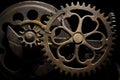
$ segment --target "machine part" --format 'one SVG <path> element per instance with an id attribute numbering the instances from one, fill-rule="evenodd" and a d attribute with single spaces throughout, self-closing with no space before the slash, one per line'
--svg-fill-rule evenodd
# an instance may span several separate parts
<path id="1" fill-rule="evenodd" d="M 47 21 L 49 16 L 56 13 L 57 9 L 51 5 L 43 2 L 37 1 L 24 1 L 15 4 L 11 6 L 5 10 L 0 14 L 0 44 L 1 42 L 0 49 L 0 73 L 1 73 L 9 79 L 11 79 L 10 77 L 14 76 L 13 77 L 17 76 L 19 78 L 18 76 L 22 77 L 23 76 L 28 75 L 31 66 L 27 67 L 28 65 L 26 64 L 31 63 L 30 62 L 26 63 L 25 59 L 23 59 L 23 54 L 29 53 L 28 56 L 29 57 L 31 52 L 33 52 L 35 56 L 37 53 L 34 52 L 39 52 L 39 54 L 42 54 L 43 51 L 39 51 L 42 49 L 41 38 L 44 31 L 44 25 L 46 25 L 46 21 Z M 36 61 L 37 60 L 30 61 L 37 64 L 37 68 L 35 64 L 35 66 L 37 71 L 33 71 L 35 72 L 34 74 L 39 76 L 43 75 L 41 71 L 41 70 L 42 69 L 42 71 L 47 71 L 43 73 L 47 73 L 52 70 L 51 67 L 48 67 L 49 62 L 48 64 L 46 61 L 39 61 L 39 60 L 43 60 L 43 57 L 39 55 L 34 59 L 39 59 Z M 27 46 L 30 46 L 29 50 L 30 51 L 25 53 L 24 48 L 26 49 L 27 48 L 28 50 Z M 37 47 L 38 51 L 34 51 Z M 33 50 L 34 46 L 35 44 L 35 49 Z M 44 66 L 44 69 L 40 68 Z M 31 60 L 32 60 L 32 58 L 28 59 Z M 28 70 L 28 72 L 26 71 L 24 70 Z M 31 51 L 32 49 L 33 51 Z M 30 65 L 32 64 L 28 64 Z M 40 69 L 37 69 L 38 68 Z"/>
<path id="2" fill-rule="evenodd" d="M 72 3 L 70 7 L 67 3 L 65 9 L 62 5 L 61 10 L 60 10 L 54 15 L 53 15 L 47 23 L 47 26 L 45 30 L 47 33 L 44 34 L 44 45 L 46 52 L 45 56 L 49 57 L 48 58 L 47 61 L 52 61 L 52 63 L 55 67 L 55 69 L 60 69 L 60 72 L 65 72 L 65 74 L 71 73 L 69 74 L 73 75 L 77 74 L 78 77 L 81 73 L 83 75 L 93 73 L 97 70 L 101 68 L 105 63 L 105 62 L 109 61 L 109 60 L 108 56 L 111 55 L 110 51 L 112 50 L 113 40 L 113 36 L 114 32 L 112 32 L 110 24 L 107 17 L 103 14 L 105 13 L 101 13 L 100 10 L 96 10 L 95 6 L 87 5 L 86 6 L 84 2 L 81 6 L 79 2 L 78 1 L 76 5 Z M 53 23 L 61 16 L 62 16 L 61 23 L 61 25 L 53 25 Z M 65 20 L 67 20 L 70 26 L 70 28 L 66 25 Z"/>

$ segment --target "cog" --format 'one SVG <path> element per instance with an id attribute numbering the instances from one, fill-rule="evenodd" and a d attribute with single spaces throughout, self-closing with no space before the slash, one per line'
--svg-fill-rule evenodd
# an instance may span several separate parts
<path id="1" fill-rule="evenodd" d="M 78 1 L 76 5 L 72 3 L 70 7 L 67 3 L 65 9 L 62 5 L 61 10 L 60 10 L 50 18 L 50 19 L 47 23 L 47 25 L 45 31 L 48 32 L 44 34 L 44 45 L 46 52 L 45 56 L 49 57 L 48 58 L 47 60 L 52 62 L 53 65 L 55 65 L 55 69 L 60 69 L 60 72 L 65 72 L 65 74 L 71 73 L 70 74 L 72 75 L 77 74 L 78 77 L 81 74 L 89 74 L 93 72 L 96 72 L 97 69 L 101 69 L 101 66 L 105 64 L 105 63 L 108 59 L 108 57 L 111 53 L 110 52 L 112 48 L 113 40 L 113 36 L 114 32 L 111 29 L 110 23 L 106 20 L 108 20 L 108 17 L 103 14 L 105 13 L 101 13 L 100 10 L 96 10 L 95 6 L 87 5 L 86 6 L 84 2 L 81 6 L 79 2 Z M 61 23 L 60 25 L 55 25 L 53 24 L 55 21 L 57 19 L 62 16 Z M 67 20 L 70 25 L 70 27 L 67 26 L 65 22 Z"/>
<path id="2" fill-rule="evenodd" d="M 25 47 L 29 46 L 29 47 L 33 47 L 33 46 L 39 46 L 39 45 L 43 45 L 41 43 L 43 40 L 42 39 L 43 39 L 44 30 L 40 27 L 43 26 L 43 24 L 39 22 L 38 26 L 37 24 L 34 24 L 36 21 L 31 21 L 30 22 L 28 21 L 28 24 L 23 24 L 23 25 L 21 25 L 21 28 L 24 30 L 19 32 L 20 33 L 20 37 L 19 38 L 21 40 L 21 42 Z M 29 24 L 31 22 L 31 24 Z M 32 22 L 34 22 L 32 23 Z M 24 22 L 23 23 L 24 23 Z"/>
<path id="3" fill-rule="evenodd" d="M 28 46 L 32 47 L 32 48 L 28 49 L 31 50 L 33 54 L 36 57 L 37 53 L 39 52 L 40 55 L 35 58 L 35 62 L 33 59 L 34 56 L 31 57 L 33 58 L 29 59 L 34 61 L 33 62 L 37 64 L 33 67 L 37 68 L 33 70 L 35 70 L 33 74 L 41 76 L 42 75 L 41 70 L 41 68 L 44 73 L 44 76 L 52 70 L 50 66 L 46 61 L 42 61 L 41 62 L 39 61 L 44 59 L 43 58 L 42 53 L 45 51 L 42 51 L 42 47 L 41 43 L 43 39 L 42 38 L 43 31 L 45 27 L 43 26 L 46 25 L 46 21 L 47 21 L 49 16 L 56 13 L 57 9 L 53 6 L 49 4 L 43 2 L 37 1 L 24 1 L 22 2 L 21 2 L 14 4 L 8 8 L 3 11 L 0 15 L 1 18 L 0 19 L 1 20 L 0 25 L 0 36 L 1 50 L 3 50 L 3 52 L 4 53 L 0 54 L 0 67 L 3 67 L 0 69 L 0 73 L 3 75 L 8 76 L 5 78 L 12 79 L 13 79 L 12 76 L 14 77 L 18 76 L 19 77 L 27 75 L 30 75 L 26 73 L 23 72 L 27 72 L 25 70 L 31 71 L 26 68 L 27 67 L 27 63 L 24 67 L 25 68 L 24 70 L 22 65 L 26 62 L 23 55 L 24 53 L 24 47 Z M 34 50 L 38 49 L 39 46 L 39 50 L 33 52 L 32 50 L 33 50 L 33 45 L 35 45 L 35 49 Z M 26 55 L 28 56 L 29 55 L 30 57 L 30 54 Z M 34 66 L 31 63 L 30 65 Z M 19 62 L 20 60 L 20 64 Z M 41 63 L 43 62 L 43 64 Z M 30 67 L 32 66 L 28 66 Z M 48 70 L 49 68 L 49 72 Z"/>

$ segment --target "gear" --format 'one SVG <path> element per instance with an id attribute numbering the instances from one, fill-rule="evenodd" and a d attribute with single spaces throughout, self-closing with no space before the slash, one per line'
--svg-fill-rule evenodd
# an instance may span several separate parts
<path id="1" fill-rule="evenodd" d="M 23 31 L 20 31 L 20 37 L 19 38 L 21 40 L 21 42 L 25 47 L 29 45 L 30 47 L 33 47 L 33 44 L 35 46 L 41 45 L 42 39 L 44 38 L 42 37 L 44 33 L 44 30 L 40 27 L 43 26 L 43 24 L 39 22 L 40 24 L 37 25 L 37 24 L 34 24 L 36 21 L 33 21 L 33 22 L 31 21 L 29 22 L 28 20 L 28 24 L 27 23 L 26 24 L 21 25 L 21 27 L 23 29 Z M 31 22 L 31 24 L 29 24 Z M 23 23 L 25 23 L 23 22 Z M 41 24 L 41 25 L 40 24 Z"/>
<path id="2" fill-rule="evenodd" d="M 37 54 L 33 54 L 33 55 L 37 55 L 38 51 L 40 55 L 44 51 L 40 51 L 43 47 L 41 43 L 42 39 L 42 35 L 44 31 L 44 25 L 46 25 L 46 21 L 47 21 L 49 16 L 56 13 L 57 9 L 53 6 L 49 4 L 43 2 L 37 1 L 24 1 L 15 4 L 11 6 L 5 10 L 0 14 L 0 43 L 2 43 L 0 47 L 3 51 L 1 55 L 0 53 L 0 73 L 1 73 L 6 76 L 7 76 L 8 79 L 11 79 L 12 76 L 17 77 L 15 76 L 22 77 L 29 74 L 25 73 L 25 70 L 29 70 L 27 69 L 23 69 L 23 67 L 24 66 L 18 65 L 21 63 L 23 65 L 25 61 L 24 60 L 23 58 L 24 50 L 23 48 L 29 45 L 31 48 L 28 50 L 32 50 L 33 48 L 33 44 L 37 50 L 39 46 L 39 50 L 37 51 L 32 52 Z M 34 74 L 39 76 L 43 75 L 41 71 L 42 68 L 42 71 L 46 71 L 44 73 L 44 75 L 51 71 L 52 70 L 51 67 L 48 67 L 48 65 L 51 66 L 50 64 L 45 61 L 41 61 L 39 60 L 43 60 L 43 56 L 38 55 L 35 59 L 35 60 L 38 59 L 35 63 L 37 63 L 37 65 L 35 65 L 36 71 L 34 71 Z M 29 59 L 32 60 L 33 58 Z M 40 59 L 37 58 L 39 57 Z M 17 61 L 20 61 L 20 63 L 19 62 Z M 26 67 L 25 65 L 24 68 Z M 33 57 L 35 56 L 31 56 Z M 22 61 L 21 59 L 22 57 Z M 34 59 L 33 61 L 34 63 Z M 30 65 L 29 67 L 31 67 Z M 44 65 L 44 69 L 43 67 Z M 29 55 L 30 57 L 30 54 Z M 48 70 L 49 69 L 49 72 Z"/>
<path id="3" fill-rule="evenodd" d="M 46 52 L 45 56 L 48 56 L 48 61 L 52 61 L 52 64 L 56 66 L 55 67 L 57 70 L 59 67 L 60 71 L 61 72 L 65 72 L 65 74 L 71 73 L 70 74 L 72 75 L 77 74 L 78 76 L 81 74 L 89 74 L 96 71 L 96 69 L 100 69 L 102 64 L 103 65 L 108 60 L 108 56 L 111 54 L 110 52 L 112 48 L 113 40 L 113 33 L 115 32 L 112 32 L 111 27 L 108 21 L 108 17 L 104 16 L 104 13 L 101 13 L 100 10 L 96 10 L 94 5 L 93 8 L 90 4 L 86 6 L 84 2 L 81 6 L 78 1 L 76 5 L 75 6 L 72 2 L 70 7 L 67 3 L 66 6 L 66 8 L 62 7 L 62 9 L 58 11 L 55 15 L 53 15 L 47 23 L 46 32 L 48 32 L 44 34 L 44 45 Z M 53 24 L 60 16 L 62 16 L 61 23 L 60 25 L 55 25 Z M 70 27 L 67 26 L 65 22 L 67 20 L 70 25 Z"/>

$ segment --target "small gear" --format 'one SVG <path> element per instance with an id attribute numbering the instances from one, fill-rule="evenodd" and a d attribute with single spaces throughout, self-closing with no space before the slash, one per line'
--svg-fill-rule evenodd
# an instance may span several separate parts
<path id="1" fill-rule="evenodd" d="M 40 27 L 44 25 L 43 24 L 39 22 L 41 24 L 35 25 L 37 24 L 32 24 L 36 22 L 34 20 L 33 23 L 29 24 L 29 22 L 28 20 L 28 24 L 25 24 L 21 25 L 21 27 L 23 30 L 24 31 L 20 31 L 20 35 L 19 39 L 20 39 L 22 44 L 26 47 L 29 46 L 29 47 L 33 47 L 33 45 L 36 46 L 41 45 L 41 44 L 43 37 L 44 32 L 42 28 Z M 31 20 L 31 22 L 32 22 L 32 21 Z M 23 23 L 24 23 L 24 22 L 23 21 Z"/>
<path id="2" fill-rule="evenodd" d="M 65 8 L 63 7 L 54 15 L 53 15 L 47 23 L 46 32 L 48 32 L 44 34 L 44 45 L 46 52 L 45 56 L 48 56 L 48 61 L 52 61 L 52 64 L 56 66 L 55 67 L 57 70 L 59 67 L 60 71 L 61 72 L 65 72 L 65 74 L 71 73 L 70 74 L 72 75 L 77 74 L 78 77 L 81 74 L 89 74 L 96 71 L 96 69 L 100 69 L 102 64 L 103 66 L 108 59 L 108 57 L 111 53 L 109 52 L 112 50 L 113 40 L 113 36 L 114 32 L 111 29 L 110 23 L 106 20 L 108 20 L 108 17 L 105 16 L 103 12 L 102 14 L 99 9 L 97 11 L 95 7 L 96 6 L 87 5 L 86 6 L 84 2 L 81 6 L 79 2 L 78 1 L 76 5 L 72 3 L 70 7 L 67 3 Z M 53 25 L 53 24 L 55 21 L 57 19 L 62 16 L 61 23 L 60 25 Z M 67 26 L 65 22 L 66 20 L 70 25 L 70 27 Z"/>

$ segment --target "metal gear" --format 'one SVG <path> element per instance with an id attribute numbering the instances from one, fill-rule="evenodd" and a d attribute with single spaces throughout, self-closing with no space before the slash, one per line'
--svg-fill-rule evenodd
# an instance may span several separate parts
<path id="1" fill-rule="evenodd" d="M 71 73 L 70 74 L 72 75 L 77 74 L 78 77 L 81 74 L 89 74 L 96 71 L 96 70 L 101 68 L 101 65 L 104 65 L 107 60 L 108 60 L 108 56 L 112 53 L 109 52 L 112 50 L 113 40 L 113 36 L 114 32 L 111 29 L 110 23 L 106 20 L 108 20 L 108 17 L 105 16 L 104 13 L 101 13 L 100 10 L 96 10 L 95 6 L 87 5 L 86 6 L 84 2 L 81 6 L 79 2 L 78 1 L 76 5 L 72 3 L 70 7 L 67 3 L 65 8 L 63 7 L 54 15 L 53 15 L 47 23 L 46 32 L 48 32 L 44 34 L 44 45 L 46 52 L 45 56 L 48 56 L 48 61 L 52 61 L 52 64 L 56 66 L 55 67 L 57 70 L 59 67 L 60 71 L 61 72 L 65 72 L 65 74 Z M 54 26 L 53 24 L 55 21 L 57 19 L 62 16 L 61 23 L 62 24 Z M 70 28 L 64 23 L 65 19 L 70 24 Z"/>
<path id="2" fill-rule="evenodd" d="M 40 43 L 44 40 L 41 39 L 43 39 L 42 35 L 43 37 L 44 31 L 45 30 L 41 29 L 41 26 L 44 26 L 42 25 L 33 24 L 36 22 L 34 20 L 33 23 L 31 23 L 32 25 L 29 24 L 30 23 L 28 20 L 28 24 L 25 24 L 23 24 L 21 28 L 24 30 L 22 31 L 20 31 L 20 35 L 19 39 L 20 39 L 22 44 L 26 47 L 28 46 L 32 48 L 34 46 L 38 46 L 42 44 Z M 42 24 L 42 23 L 41 22 L 41 24 Z"/>
<path id="3" fill-rule="evenodd" d="M 17 64 L 18 63 L 20 63 L 16 61 L 20 60 L 21 64 L 23 64 L 23 61 L 20 59 L 23 58 L 23 46 L 21 43 L 21 41 L 24 45 L 25 46 L 29 45 L 32 47 L 34 46 L 32 45 L 41 46 L 43 45 L 41 43 L 42 39 L 41 37 L 44 31 L 44 25 L 46 25 L 46 21 L 47 21 L 49 16 L 56 13 L 57 9 L 53 6 L 49 4 L 43 2 L 37 1 L 22 1 L 24 2 L 20 2 L 13 5 L 8 8 L 0 14 L 0 44 L 1 42 L 0 49 L 3 51 L 1 52 L 0 53 L 0 73 L 1 73 L 9 78 L 14 75 L 14 77 L 19 75 L 20 73 L 19 73 L 23 66 L 22 67 Z M 38 70 L 33 72 L 35 72 L 34 74 L 39 76 L 43 75 L 41 72 L 41 68 L 43 72 L 44 70 L 45 72 L 43 73 L 47 74 L 51 69 L 52 71 L 51 67 L 48 67 L 49 62 L 48 64 L 45 60 L 44 62 L 43 60 L 44 64 L 39 63 L 39 60 L 38 63 L 35 70 Z M 40 54 L 44 51 L 39 50 L 40 51 L 39 55 Z M 17 69 L 13 69 L 15 68 L 14 65 L 18 67 Z M 43 67 L 44 65 L 44 69 L 43 71 Z M 42 58 L 40 57 L 41 58 L 40 60 L 42 60 Z M 37 57 L 39 57 L 38 55 Z M 7 63 L 6 61 L 7 59 Z M 35 63 L 37 63 L 36 61 Z M 18 72 L 19 74 L 17 74 Z M 14 61 L 11 61 L 12 60 Z M 16 63 L 13 63 L 14 62 Z M 40 69 L 37 69 L 38 68 Z M 49 71 L 48 70 L 49 68 Z M 24 73 L 23 74 L 24 76 Z"/>

